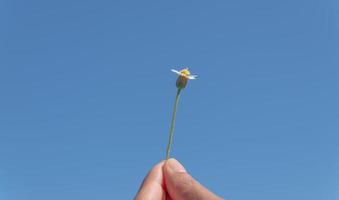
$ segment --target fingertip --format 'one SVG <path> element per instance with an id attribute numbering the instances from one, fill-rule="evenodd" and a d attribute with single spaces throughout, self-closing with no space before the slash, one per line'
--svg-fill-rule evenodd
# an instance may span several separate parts
<path id="1" fill-rule="evenodd" d="M 158 163 L 152 168 L 144 179 L 138 192 L 135 198 L 135 200 L 150 199 L 164 199 L 166 194 L 164 187 L 163 172 L 163 166 L 165 162 L 164 160 Z"/>
<path id="2" fill-rule="evenodd" d="M 143 182 L 143 184 L 146 184 L 148 182 L 156 182 L 160 184 L 164 183 L 163 182 L 163 176 L 162 169 L 165 162 L 164 160 L 163 160 L 158 163 L 150 170 L 148 174 L 145 178 Z"/>
<path id="3" fill-rule="evenodd" d="M 165 167 L 165 171 L 171 170 L 175 172 L 187 172 L 183 165 L 178 161 L 174 158 L 171 158 L 167 160 L 166 161 L 164 165 Z"/>
<path id="4" fill-rule="evenodd" d="M 164 179 L 166 186 L 167 191 L 171 198 L 180 200 L 189 199 L 207 199 L 220 200 L 220 198 L 211 192 L 194 179 L 186 170 L 180 162 L 173 158 L 166 161 L 163 167 Z"/>

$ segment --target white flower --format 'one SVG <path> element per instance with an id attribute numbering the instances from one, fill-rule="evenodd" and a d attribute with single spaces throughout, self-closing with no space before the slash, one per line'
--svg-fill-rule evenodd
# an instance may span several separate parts
<path id="1" fill-rule="evenodd" d="M 185 69 L 179 71 L 172 69 L 171 71 L 179 75 L 180 76 L 184 77 L 191 80 L 196 79 L 197 75 L 191 75 L 189 70 L 187 69 L 189 68 L 185 68 Z"/>
<path id="2" fill-rule="evenodd" d="M 195 75 L 191 75 L 189 70 L 188 69 L 188 68 L 178 71 L 173 69 L 171 71 L 179 75 L 178 80 L 177 78 L 176 85 L 179 90 L 180 90 L 186 87 L 188 80 L 191 80 L 196 79 L 197 76 Z"/>

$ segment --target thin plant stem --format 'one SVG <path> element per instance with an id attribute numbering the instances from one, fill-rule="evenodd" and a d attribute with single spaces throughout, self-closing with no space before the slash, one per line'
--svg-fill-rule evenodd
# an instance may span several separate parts
<path id="1" fill-rule="evenodd" d="M 168 160 L 170 155 L 170 151 L 173 138 L 173 134 L 175 123 L 177 107 L 179 100 L 181 90 L 179 87 L 176 94 L 175 100 L 172 116 L 170 131 L 170 133 L 167 147 L 166 154 L 166 160 Z"/>

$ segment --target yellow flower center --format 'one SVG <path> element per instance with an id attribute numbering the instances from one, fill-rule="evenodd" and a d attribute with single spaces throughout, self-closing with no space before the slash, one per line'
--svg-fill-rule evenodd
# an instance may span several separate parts
<path id="1" fill-rule="evenodd" d="M 188 69 L 184 69 L 180 71 L 180 73 L 187 76 L 190 75 L 190 71 Z"/>

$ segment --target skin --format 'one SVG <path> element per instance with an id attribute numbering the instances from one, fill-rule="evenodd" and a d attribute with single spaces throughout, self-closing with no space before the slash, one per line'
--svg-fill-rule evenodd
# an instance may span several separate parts
<path id="1" fill-rule="evenodd" d="M 185 169 L 177 160 L 172 158 L 166 161 L 162 161 L 153 167 L 145 178 L 134 200 L 220 200 L 222 199 L 211 192 L 195 180 Z"/>

